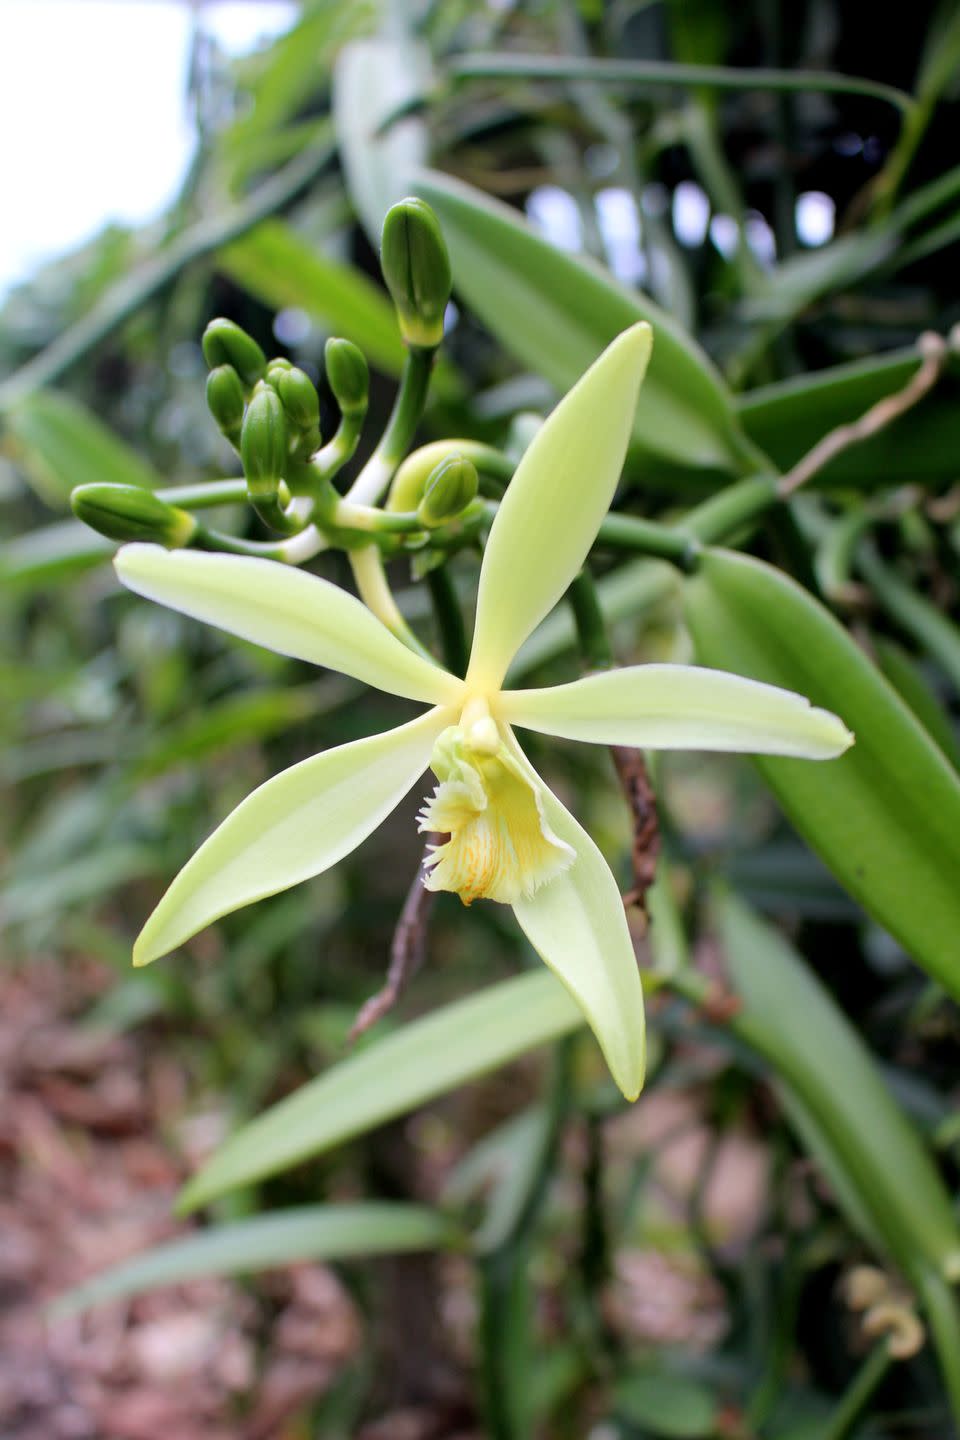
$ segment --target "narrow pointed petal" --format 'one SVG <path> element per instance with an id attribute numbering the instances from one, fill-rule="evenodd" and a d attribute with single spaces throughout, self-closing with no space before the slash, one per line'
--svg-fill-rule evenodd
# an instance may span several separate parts
<path id="1" fill-rule="evenodd" d="M 134 963 L 141 966 L 169 952 L 220 916 L 324 872 L 360 844 L 394 808 L 426 769 L 436 737 L 450 720 L 449 712 L 433 710 L 402 727 L 321 753 L 290 768 L 260 786 L 226 818 L 174 880 L 141 932 L 134 948 Z"/>
<path id="2" fill-rule="evenodd" d="M 549 416 L 521 460 L 491 528 L 480 574 L 477 614 L 468 683 L 474 689 L 491 692 L 499 687 L 515 652 L 562 595 L 582 565 L 614 495 L 624 461 L 638 395 L 651 350 L 653 332 L 642 322 L 625 331 L 609 346 Z"/>
<path id="3" fill-rule="evenodd" d="M 328 581 L 273 560 L 184 550 L 170 552 L 156 545 L 134 544 L 123 547 L 114 558 L 119 580 L 132 591 L 281 654 L 336 670 L 387 692 L 433 704 L 454 704 L 462 690 L 462 682 L 445 670 L 416 655 L 392 635 L 358 599 Z"/>
<path id="4" fill-rule="evenodd" d="M 643 1085 L 646 1053 L 643 993 L 638 967 L 617 883 L 596 844 L 537 775 L 514 741 L 515 751 L 542 792 L 545 816 L 553 832 L 577 853 L 572 865 L 528 897 L 514 901 L 513 910 L 528 939 L 551 970 L 562 980 L 582 1009 L 601 1046 L 614 1079 L 628 1100 L 636 1099 Z"/>
<path id="5" fill-rule="evenodd" d="M 854 738 L 835 714 L 815 707 L 800 694 L 722 671 L 693 666 L 650 664 L 599 673 L 560 687 L 503 692 L 498 709 L 506 723 L 573 740 L 656 749 L 681 749 L 769 754 L 824 760 L 840 756 L 853 742 Z"/>

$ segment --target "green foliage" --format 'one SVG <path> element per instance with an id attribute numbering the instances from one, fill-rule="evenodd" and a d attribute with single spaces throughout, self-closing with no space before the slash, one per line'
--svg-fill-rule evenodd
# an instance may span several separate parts
<path id="1" fill-rule="evenodd" d="M 6 870 L 2 906 L 7 964 L 111 976 L 87 1021 L 137 1038 L 181 1074 L 186 1122 L 217 1098 L 227 1137 L 186 1182 L 182 1209 L 215 1205 L 209 1223 L 87 1281 L 63 1300 L 69 1310 L 204 1275 L 249 1274 L 296 1262 L 457 1251 L 424 1285 L 472 1286 L 475 1320 L 451 1365 L 492 1440 L 581 1435 L 602 1424 L 624 1436 L 841 1437 L 942 1440 L 960 1424 L 956 1119 L 960 981 L 960 682 L 956 250 L 957 6 L 866 28 L 845 8 L 591 5 L 386 7 L 308 0 L 288 33 L 238 65 L 197 66 L 198 155 L 174 208 L 150 233 L 110 231 L 11 295 L 0 313 L 0 553 Z M 482 545 L 540 420 L 617 334 L 641 319 L 655 336 L 620 492 L 570 596 L 524 642 L 509 684 L 571 682 L 586 665 L 695 662 L 798 691 L 855 731 L 854 748 L 830 762 L 661 755 L 651 770 L 662 842 L 648 926 L 629 908 L 650 1014 L 649 1086 L 634 1115 L 613 1089 L 575 1001 L 543 970 L 499 906 L 443 898 L 429 917 L 403 904 L 422 860 L 411 804 L 326 875 L 216 923 L 185 952 L 131 975 L 131 940 L 189 854 L 254 790 L 310 756 L 407 723 L 406 704 L 301 665 L 313 630 L 298 563 L 360 593 L 422 671 L 429 657 L 463 674 Z M 108 535 L 286 560 L 288 644 L 276 655 L 116 590 Z M 628 820 L 604 750 L 557 742 L 530 757 L 583 820 L 628 892 L 653 866 L 642 781 L 627 775 Z M 257 828 L 254 864 L 267 891 L 310 874 L 310 848 L 356 829 L 357 785 L 324 820 L 300 780 L 285 829 Z M 882 1266 L 893 1308 L 924 1321 L 923 1351 L 897 1360 L 837 1283 L 863 1262 Z M 347 1051 L 351 1023 L 412 936 L 427 963 L 399 1006 Z M 357 1366 L 355 1410 L 323 1399 L 303 1428 L 332 1437 L 357 1433 L 381 1394 Z M 448 246 L 452 279 L 395 224 L 377 272 L 383 217 L 407 196 L 430 244 Z M 758 1154 L 758 1195 L 745 1221 L 718 1202 L 725 1167 Z M 527 519 L 498 586 L 506 595 L 562 521 Z M 797 229 L 797 198 L 812 191 L 836 206 L 835 234 L 813 247 Z M 375 1370 L 386 1271 L 355 1271 Z M 677 1286 L 711 1294 L 721 1322 L 702 1331 L 668 1310 Z M 564 491 L 563 513 L 596 497 L 591 457 L 609 436 L 585 434 L 582 492 Z M 699 240 L 683 227 L 681 182 L 693 186 L 712 223 Z M 210 862 L 204 919 L 223 910 L 231 875 Z M 933 329 L 948 341 L 924 388 L 920 334 Z M 673 1124 L 699 1156 L 692 1179 L 675 1160 Z M 814 451 L 822 460 L 796 492 L 781 479 Z M 254 639 L 271 585 L 244 596 Z M 276 312 L 293 312 L 297 341 L 277 342 Z M 329 625 L 357 664 L 349 626 Z"/>

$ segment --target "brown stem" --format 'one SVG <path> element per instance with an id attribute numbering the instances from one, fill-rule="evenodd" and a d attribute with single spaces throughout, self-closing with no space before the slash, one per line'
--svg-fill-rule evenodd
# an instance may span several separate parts
<path id="1" fill-rule="evenodd" d="M 436 897 L 435 892 L 427 890 L 422 882 L 422 864 L 418 869 L 409 890 L 396 926 L 391 944 L 389 964 L 385 984 L 363 1004 L 347 1037 L 351 1041 L 356 1040 L 393 1008 L 406 986 L 420 968 L 424 960 L 430 913 Z M 437 843 L 443 838 L 436 835 L 428 835 L 428 843 Z"/>
<path id="2" fill-rule="evenodd" d="M 845 449 L 877 434 L 919 402 L 940 379 L 953 343 L 953 336 L 949 341 L 933 331 L 922 333 L 917 343 L 921 364 L 903 389 L 880 400 L 855 421 L 838 426 L 821 439 L 779 482 L 778 493 L 782 499 L 790 496 Z"/>
<path id="3" fill-rule="evenodd" d="M 637 906 L 646 918 L 646 894 L 654 881 L 660 845 L 659 829 L 654 790 L 651 784 L 642 751 L 626 746 L 610 746 L 611 755 L 632 816 L 634 832 L 631 856 L 634 885 L 624 898 L 625 904 Z"/>

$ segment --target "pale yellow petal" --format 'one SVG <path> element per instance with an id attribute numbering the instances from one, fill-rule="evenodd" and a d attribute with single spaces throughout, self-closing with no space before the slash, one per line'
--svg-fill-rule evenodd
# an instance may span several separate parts
<path id="1" fill-rule="evenodd" d="M 178 874 L 145 925 L 134 947 L 134 964 L 146 964 L 182 944 L 189 937 L 223 915 L 323 872 L 357 847 L 397 805 L 427 767 L 434 741 L 449 721 L 448 712 L 434 710 L 397 729 L 325 751 L 290 768 L 260 786 L 230 814 Z"/>
<path id="2" fill-rule="evenodd" d="M 510 724 L 569 739 L 644 748 L 743 752 L 828 760 L 845 752 L 854 738 L 835 714 L 815 707 L 800 694 L 723 671 L 693 666 L 651 664 L 602 672 L 568 684 L 547 688 L 504 692 L 498 702 L 501 716 Z"/>
<path id="3" fill-rule="evenodd" d="M 474 639 L 467 686 L 490 694 L 498 688 L 517 649 L 563 594 L 585 560 L 616 490 L 627 449 L 638 395 L 651 350 L 652 331 L 642 322 L 621 333 L 555 408 L 532 441 L 510 483 L 490 531 L 480 575 Z"/>
<path id="4" fill-rule="evenodd" d="M 134 544 L 121 547 L 114 560 L 120 582 L 136 593 L 274 651 L 336 670 L 392 694 L 433 704 L 456 704 L 463 683 L 444 669 L 415 654 L 391 634 L 358 599 L 328 581 L 274 560 L 194 551 L 168 551 L 157 545 Z"/>
<path id="5" fill-rule="evenodd" d="M 613 1078 L 628 1099 L 635 1100 L 643 1085 L 646 1053 L 643 993 L 638 966 L 618 887 L 612 872 L 592 839 L 537 775 L 514 741 L 515 752 L 543 790 L 544 812 L 553 832 L 577 853 L 573 865 L 530 896 L 515 900 L 513 910 L 528 939 L 548 966 L 563 981 L 583 1011 L 602 1048 Z"/>

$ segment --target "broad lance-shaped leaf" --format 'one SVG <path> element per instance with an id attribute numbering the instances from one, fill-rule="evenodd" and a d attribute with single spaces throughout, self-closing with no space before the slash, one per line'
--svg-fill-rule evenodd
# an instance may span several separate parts
<path id="1" fill-rule="evenodd" d="M 147 922 L 134 947 L 134 964 L 144 965 L 170 951 L 218 917 L 322 873 L 361 843 L 388 815 L 427 768 L 434 741 L 449 721 L 449 715 L 436 709 L 397 729 L 322 752 L 282 772 L 256 789 L 224 821 L 176 877 Z"/>
<path id="2" fill-rule="evenodd" d="M 636 414 L 632 445 L 637 454 L 663 465 L 742 473 L 744 465 L 756 467 L 756 454 L 739 428 L 728 392 L 706 356 L 674 321 L 643 293 L 626 290 L 593 261 L 560 252 L 536 234 L 516 213 L 473 187 L 436 172 L 425 172 L 409 179 L 415 192 L 430 203 L 440 220 L 453 262 L 455 288 L 491 332 L 526 366 L 545 377 L 563 394 L 617 335 L 643 319 L 652 324 L 656 338 L 649 374 Z"/>
<path id="3" fill-rule="evenodd" d="M 462 682 L 409 650 L 356 598 L 330 582 L 272 560 L 192 551 L 168 551 L 156 545 L 135 544 L 122 547 L 114 561 L 118 577 L 129 590 L 273 651 L 336 670 L 391 693 L 428 703 L 455 704 L 462 690 Z"/>
<path id="4" fill-rule="evenodd" d="M 797 690 L 819 705 L 837 712 L 857 737 L 851 751 L 827 766 L 814 766 L 799 760 L 764 758 L 755 762 L 794 825 L 847 889 L 955 998 L 960 998 L 960 780 L 930 737 L 851 637 L 815 599 L 776 569 L 750 557 L 717 550 L 708 552 L 685 587 L 686 613 L 700 661 Z"/>
<path id="5" fill-rule="evenodd" d="M 733 986 L 746 1005 L 740 1016 L 748 1042 L 767 1059 L 785 1090 L 789 1109 L 838 1188 L 838 1197 L 858 1227 L 867 1222 L 871 1241 L 881 1240 L 887 1253 L 910 1274 L 925 1263 L 952 1277 L 960 1276 L 960 1234 L 948 1192 L 918 1132 L 890 1093 L 872 1056 L 827 989 L 779 933 L 736 898 L 725 893 L 716 900 L 721 936 Z"/>
<path id="6" fill-rule="evenodd" d="M 953 1287 L 960 1276 L 960 1235 L 950 1196 L 917 1131 L 889 1092 L 868 1050 L 826 989 L 779 934 L 731 896 L 723 896 L 718 904 L 722 939 L 734 987 L 746 1005 L 733 1022 L 738 1033 L 767 1060 L 776 1075 L 787 1117 L 825 1172 L 848 1219 L 870 1244 L 893 1258 L 918 1291 L 942 1369 L 955 1423 L 960 1422 L 960 1313 Z"/>
<path id="7" fill-rule="evenodd" d="M 638 396 L 650 356 L 652 337 L 649 326 L 642 324 L 631 327 L 608 348 L 550 414 L 524 454 L 497 513 L 484 552 L 468 681 L 478 690 L 497 690 L 517 650 L 565 591 L 583 563 L 614 494 L 620 476 Z"/>
<path id="8" fill-rule="evenodd" d="M 374 1044 L 340 1062 L 245 1126 L 215 1154 L 181 1194 L 179 1209 L 187 1212 L 230 1190 L 274 1174 L 357 1135 L 362 1134 L 538 1046 L 582 1027 L 583 1013 L 562 984 L 539 966 L 537 971 L 499 983 L 408 1024 Z"/>
<path id="9" fill-rule="evenodd" d="M 498 704 L 507 723 L 572 740 L 655 749 L 683 749 L 795 755 L 809 759 L 831 759 L 847 749 L 853 738 L 836 715 L 812 707 L 804 696 L 738 676 L 697 666 L 649 664 L 596 674 L 568 684 L 548 688 L 504 692 Z"/>
<path id="10" fill-rule="evenodd" d="M 372 246 L 378 247 L 384 217 L 390 206 L 407 195 L 409 176 L 427 161 L 429 145 L 427 126 L 421 114 L 410 113 L 391 121 L 404 107 L 429 94 L 433 81 L 428 47 L 403 37 L 402 32 L 389 37 L 357 41 L 343 47 L 334 66 L 332 99 L 333 117 L 348 191 Z"/>
<path id="11" fill-rule="evenodd" d="M 5 414 L 4 423 L 13 441 L 15 453 L 43 499 L 54 507 L 68 509 L 70 492 L 80 484 L 109 482 L 155 489 L 162 483 L 159 475 L 140 455 L 117 436 L 93 413 L 72 397 L 53 391 L 38 391 L 21 400 Z"/>
<path id="12" fill-rule="evenodd" d="M 545 817 L 552 832 L 577 852 L 572 866 L 533 893 L 514 902 L 513 909 L 520 926 L 545 963 L 563 981 L 584 1012 L 602 1048 L 613 1078 L 628 1099 L 637 1099 L 644 1080 L 646 1052 L 643 992 L 637 962 L 617 882 L 593 840 L 538 776 L 514 740 L 513 750 L 535 785 L 541 787 Z"/>
<path id="13" fill-rule="evenodd" d="M 361 1202 L 353 1204 L 318 1205 L 275 1212 L 206 1229 L 154 1248 L 101 1272 L 59 1298 L 52 1307 L 55 1315 L 73 1314 L 107 1301 L 207 1276 L 247 1274 L 305 1261 L 334 1261 L 445 1248 L 456 1242 L 457 1230 L 446 1216 L 422 1206 L 387 1202 Z"/>

